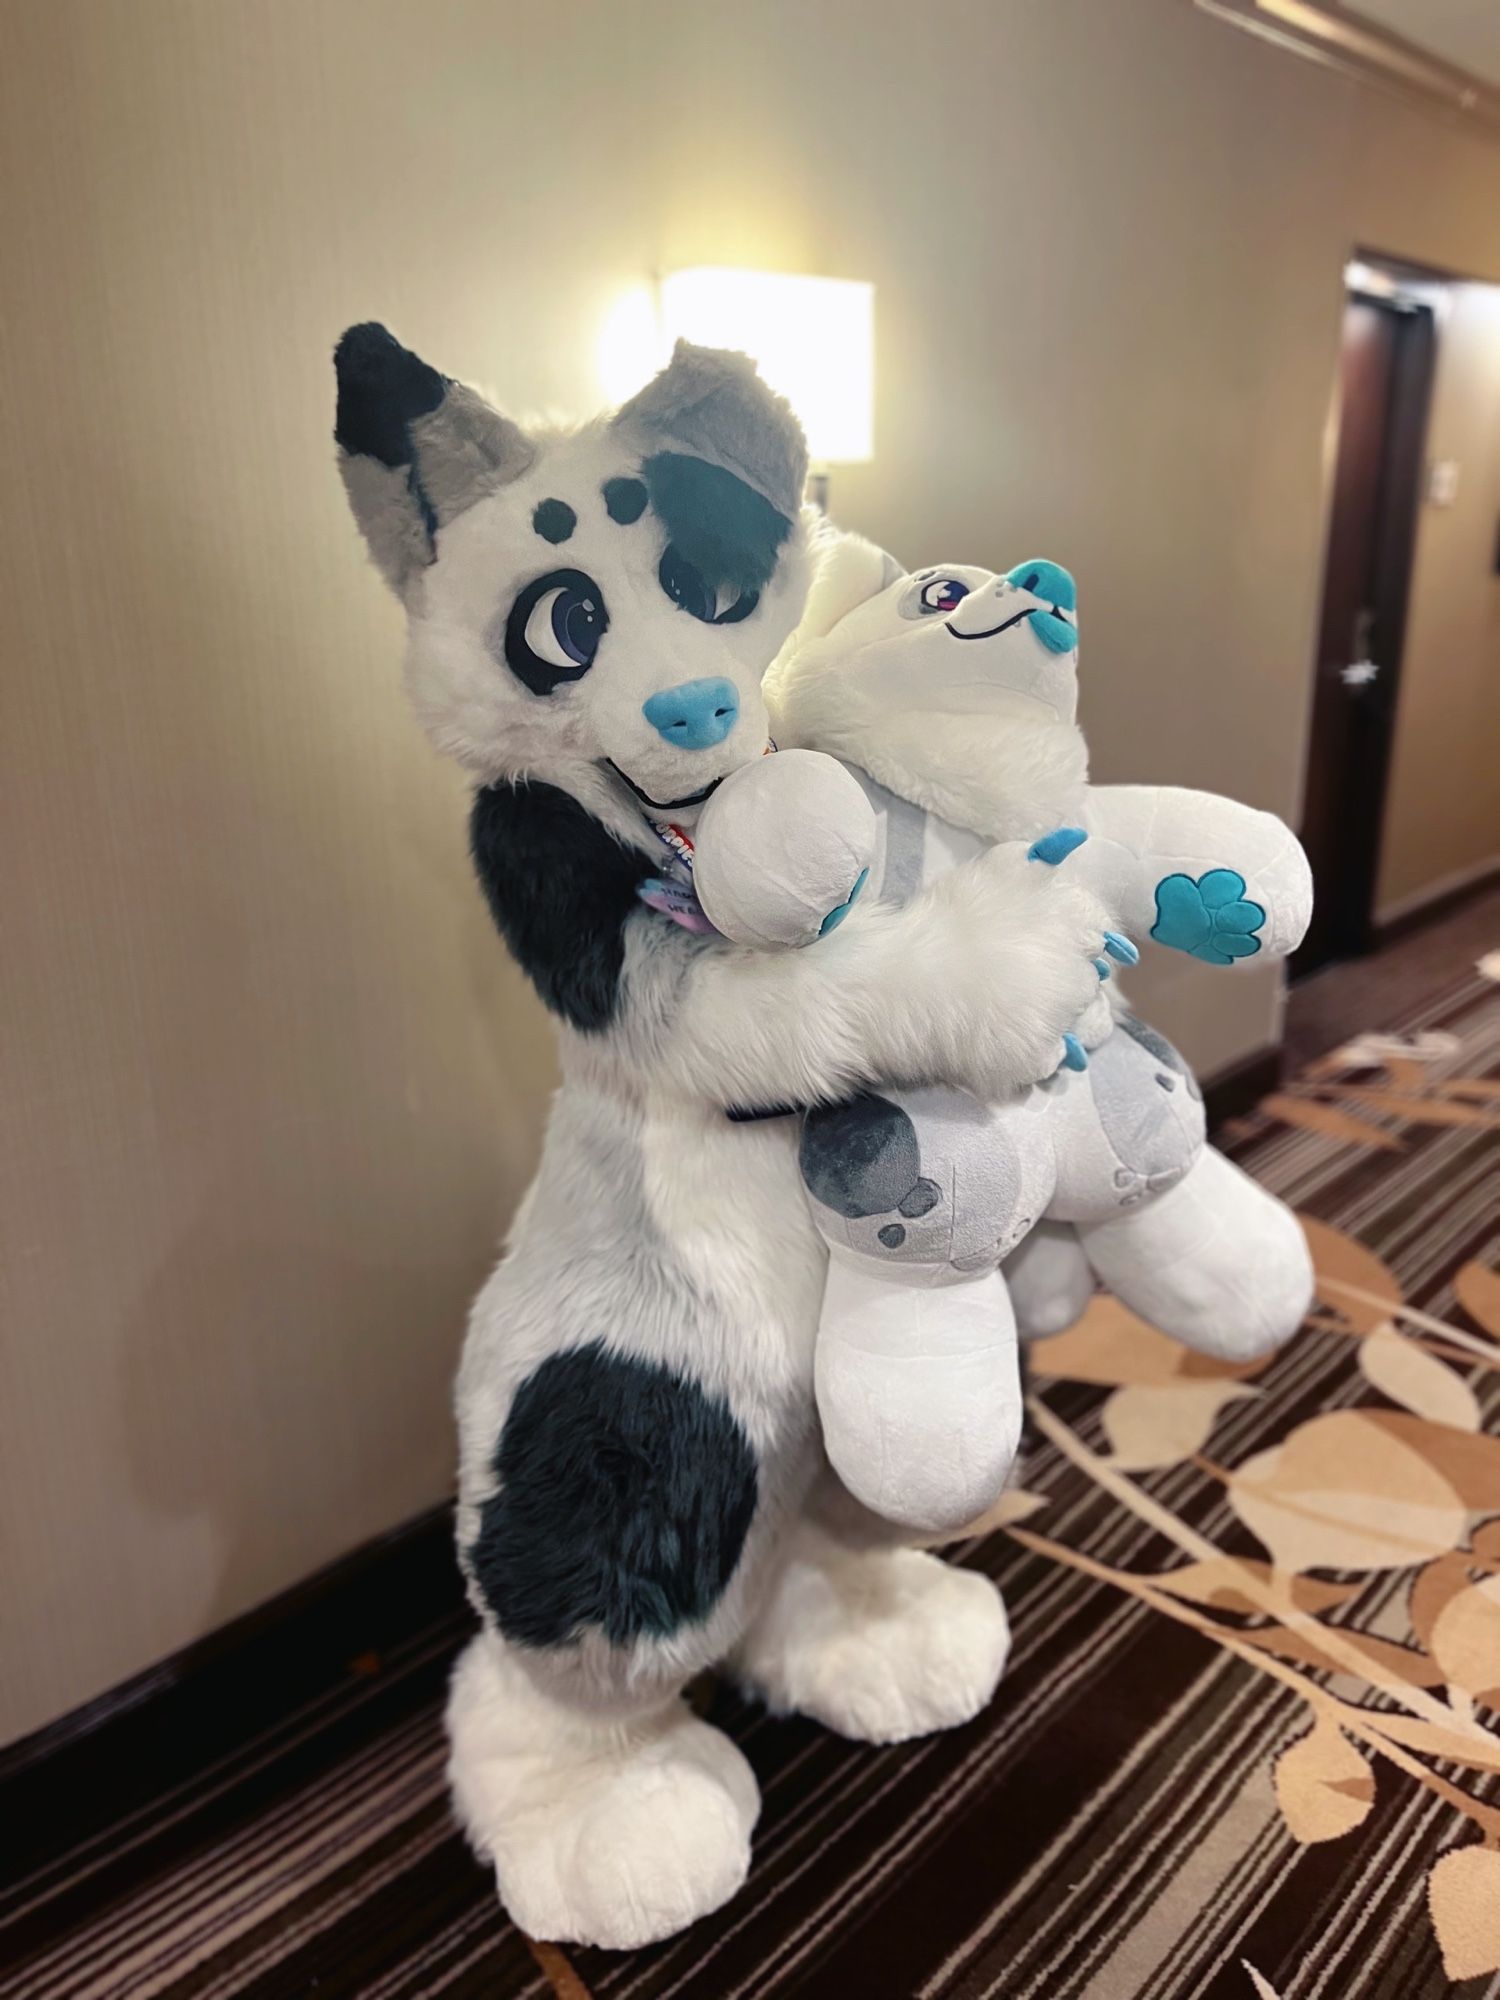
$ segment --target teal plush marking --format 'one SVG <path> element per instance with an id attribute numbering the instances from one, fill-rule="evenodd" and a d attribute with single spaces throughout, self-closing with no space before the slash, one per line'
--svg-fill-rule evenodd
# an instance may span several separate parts
<path id="1" fill-rule="evenodd" d="M 846 900 L 829 911 L 820 924 L 820 935 L 825 935 L 838 927 L 846 918 L 865 885 L 869 871 L 867 867 L 860 872 Z"/>
<path id="2" fill-rule="evenodd" d="M 1230 868 L 1210 869 L 1196 880 L 1182 873 L 1162 879 L 1155 891 L 1157 921 L 1150 934 L 1156 941 L 1211 964 L 1226 965 L 1260 951 L 1260 939 L 1253 934 L 1263 928 L 1266 913 L 1261 905 L 1245 898 L 1245 877 Z"/>
<path id="3" fill-rule="evenodd" d="M 1014 566 L 1005 579 L 1032 595 L 1050 601 L 1052 611 L 1039 610 L 1029 614 L 1028 621 L 1033 631 L 1049 651 L 1060 654 L 1073 651 L 1077 644 L 1077 627 L 1059 614 L 1064 611 L 1076 614 L 1077 594 L 1075 579 L 1062 566 L 1044 559 L 1036 559 Z"/>
<path id="4" fill-rule="evenodd" d="M 1117 961 L 1128 966 L 1138 963 L 1140 955 L 1139 950 L 1127 936 L 1108 929 L 1104 934 L 1105 949 L 1109 956 Z"/>
<path id="5" fill-rule="evenodd" d="M 1089 1066 L 1089 1057 L 1080 1040 L 1070 1033 L 1063 1036 L 1064 1048 L 1065 1052 L 1060 1067 L 1076 1072 L 1085 1071 Z"/>
<path id="6" fill-rule="evenodd" d="M 1030 614 L 1027 621 L 1035 634 L 1049 651 L 1060 654 L 1071 652 L 1077 645 L 1078 641 L 1076 628 L 1063 618 L 1048 612 L 1037 611 Z"/>
<path id="7" fill-rule="evenodd" d="M 1036 596 L 1047 600 L 1062 610 L 1077 612 L 1077 589 L 1073 575 L 1060 565 L 1044 559 L 1034 559 L 1017 565 L 1008 572 L 1006 580 Z"/>
<path id="8" fill-rule="evenodd" d="M 1034 841 L 1028 850 L 1028 858 L 1049 865 L 1058 865 L 1085 842 L 1088 836 L 1084 829 L 1076 827 L 1062 827 Z"/>

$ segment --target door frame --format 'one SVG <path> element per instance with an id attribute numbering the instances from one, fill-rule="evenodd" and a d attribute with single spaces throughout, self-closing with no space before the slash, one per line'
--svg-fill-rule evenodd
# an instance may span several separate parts
<path id="1" fill-rule="evenodd" d="M 1417 537 L 1424 486 L 1425 451 L 1437 352 L 1437 316 L 1431 304 L 1346 284 L 1340 294 L 1340 326 L 1348 304 L 1356 302 L 1390 313 L 1403 328 L 1395 349 L 1376 524 L 1376 573 L 1372 597 L 1371 652 L 1380 662 L 1380 678 L 1364 704 L 1361 783 L 1344 785 L 1348 832 L 1341 848 L 1345 858 L 1337 899 L 1323 932 L 1327 945 L 1315 964 L 1289 962 L 1293 980 L 1341 959 L 1368 955 L 1379 943 L 1374 914 Z M 1338 424 L 1328 462 L 1323 559 L 1314 644 L 1313 685 L 1303 789 L 1305 805 L 1316 746 L 1312 732 L 1322 661 L 1323 610 L 1334 521 Z M 1358 261 L 1397 279 L 1414 276 L 1413 266 L 1360 250 Z M 1422 274 L 1431 282 L 1451 282 L 1435 272 Z"/>

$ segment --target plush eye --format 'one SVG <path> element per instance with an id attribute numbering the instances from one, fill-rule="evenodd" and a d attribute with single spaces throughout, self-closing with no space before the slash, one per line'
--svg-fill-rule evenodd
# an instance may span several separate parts
<path id="1" fill-rule="evenodd" d="M 914 576 L 900 602 L 899 609 L 901 617 L 913 620 L 934 616 L 944 616 L 952 612 L 962 600 L 970 594 L 970 586 L 960 578 L 940 570 L 927 570 Z"/>
<path id="2" fill-rule="evenodd" d="M 602 593 L 596 583 L 582 571 L 568 569 L 551 572 L 532 581 L 518 596 L 507 618 L 504 647 L 506 660 L 519 679 L 534 693 L 549 694 L 560 684 L 580 679 L 593 664 L 609 620 Z"/>
<path id="3" fill-rule="evenodd" d="M 758 591 L 741 592 L 724 602 L 725 595 L 709 584 L 703 573 L 670 543 L 663 554 L 658 571 L 658 578 L 663 591 L 679 607 L 701 622 L 721 625 L 739 622 L 749 616 L 758 603 Z"/>
<path id="4" fill-rule="evenodd" d="M 968 586 L 958 578 L 938 577 L 924 583 L 919 598 L 922 610 L 929 613 L 948 614 L 969 594 Z"/>

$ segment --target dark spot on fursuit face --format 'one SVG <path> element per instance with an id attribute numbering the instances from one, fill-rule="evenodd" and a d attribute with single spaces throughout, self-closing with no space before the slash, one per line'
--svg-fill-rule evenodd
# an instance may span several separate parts
<path id="1" fill-rule="evenodd" d="M 661 1638 L 708 1618 L 734 1573 L 756 1509 L 759 1485 L 755 1455 L 743 1430 L 724 1401 L 668 1368 L 593 1343 L 548 1357 L 518 1388 L 493 1459 L 498 1489 L 482 1508 L 479 1532 L 466 1554 L 475 1580 L 503 1635 L 521 1646 L 564 1647 L 592 1629 L 617 1646 Z"/>
<path id="2" fill-rule="evenodd" d="M 621 475 L 605 481 L 601 491 L 609 519 L 619 526 L 635 526 L 649 503 L 656 521 L 669 535 L 656 569 L 660 590 L 671 603 L 701 623 L 720 626 L 738 624 L 753 615 L 792 524 L 767 501 L 728 470 L 680 453 L 657 453 L 645 460 L 642 479 Z M 610 619 L 602 586 L 584 570 L 548 571 L 527 582 L 506 611 L 501 646 L 506 664 L 531 693 L 545 695 L 586 675 L 597 662 Z M 579 516 L 572 504 L 554 496 L 539 502 L 531 518 L 536 534 L 555 546 L 573 537 Z"/>

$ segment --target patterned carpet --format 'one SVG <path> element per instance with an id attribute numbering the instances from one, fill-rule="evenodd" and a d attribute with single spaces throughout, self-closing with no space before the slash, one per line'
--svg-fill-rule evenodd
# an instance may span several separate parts
<path id="1" fill-rule="evenodd" d="M 800 1994 L 887 2000 L 1478 2000 L 1500 1990 L 1500 985 L 1471 972 L 1301 1076 L 1227 1136 L 1235 1155 L 1306 1217 L 1320 1273 L 1319 1304 L 1302 1336 L 1268 1368 L 1239 1375 L 1186 1353 L 1101 1299 L 1082 1327 L 1037 1349 L 1036 1444 L 1004 1526 L 952 1553 L 1001 1581 L 1016 1634 L 1011 1669 L 991 1712 L 964 1731 L 895 1749 L 855 1748 L 799 1721 L 773 1721 L 715 1689 L 705 1699 L 753 1761 L 766 1795 L 750 1886 L 734 1905 L 674 1943 L 626 1956 L 532 1946 L 502 1919 L 486 1881 L 449 1826 L 442 1785 L 440 1692 L 464 1622 L 446 1620 L 142 1813 L 6 1892 L 0 1911 L 1 1992 L 18 2000 L 473 1996 L 577 2000 L 774 2000 Z"/>

